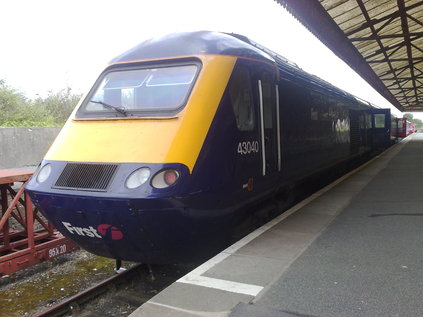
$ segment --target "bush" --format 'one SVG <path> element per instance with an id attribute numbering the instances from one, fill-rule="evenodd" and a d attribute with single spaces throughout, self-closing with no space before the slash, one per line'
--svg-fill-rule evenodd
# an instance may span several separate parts
<path id="1" fill-rule="evenodd" d="M 70 87 L 57 92 L 50 92 L 46 98 L 38 98 L 34 100 L 29 100 L 20 92 L 6 85 L 5 80 L 0 80 L 0 126 L 7 127 L 30 126 L 60 126 L 64 124 L 78 102 L 81 96 L 78 94 L 73 94 Z"/>
<path id="2" fill-rule="evenodd" d="M 50 92 L 46 98 L 38 98 L 32 102 L 32 106 L 39 109 L 43 109 L 45 113 L 47 113 L 52 121 L 53 122 L 59 125 L 64 124 L 77 104 L 81 96 L 81 95 L 72 93 L 71 88 L 67 88 L 57 92 Z"/>

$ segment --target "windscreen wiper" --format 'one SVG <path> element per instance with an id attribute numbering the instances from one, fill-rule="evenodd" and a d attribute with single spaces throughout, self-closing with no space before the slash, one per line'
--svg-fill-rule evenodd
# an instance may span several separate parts
<path id="1" fill-rule="evenodd" d="M 90 102 L 99 104 L 103 105 L 103 106 L 114 110 L 126 116 L 128 115 L 126 111 L 125 112 L 125 108 L 121 107 L 114 106 L 109 104 L 102 101 L 91 100 Z"/>

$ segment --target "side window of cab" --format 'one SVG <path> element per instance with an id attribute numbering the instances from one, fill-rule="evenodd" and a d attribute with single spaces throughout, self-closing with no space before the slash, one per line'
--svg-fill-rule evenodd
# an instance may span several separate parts
<path id="1" fill-rule="evenodd" d="M 252 92 L 252 88 L 251 77 L 248 68 L 238 64 L 231 78 L 229 85 L 229 93 L 233 109 L 237 124 L 238 130 L 243 131 L 252 131 L 255 129 L 256 121 L 254 109 L 254 101 Z"/>

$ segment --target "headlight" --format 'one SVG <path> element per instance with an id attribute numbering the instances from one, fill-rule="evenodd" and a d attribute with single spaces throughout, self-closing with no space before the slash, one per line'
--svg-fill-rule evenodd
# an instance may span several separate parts
<path id="1" fill-rule="evenodd" d="M 127 179 L 125 184 L 128 189 L 133 189 L 138 187 L 145 183 L 149 178 L 150 176 L 150 169 L 146 167 L 143 167 L 133 172 Z"/>
<path id="2" fill-rule="evenodd" d="M 160 189 L 169 187 L 170 186 L 176 183 L 179 178 L 180 175 L 178 171 L 174 169 L 165 169 L 158 173 L 154 176 L 151 183 L 153 187 Z"/>
<path id="3" fill-rule="evenodd" d="M 42 183 L 47 180 L 51 173 L 51 164 L 47 163 L 40 169 L 36 178 L 36 179 L 38 183 Z"/>

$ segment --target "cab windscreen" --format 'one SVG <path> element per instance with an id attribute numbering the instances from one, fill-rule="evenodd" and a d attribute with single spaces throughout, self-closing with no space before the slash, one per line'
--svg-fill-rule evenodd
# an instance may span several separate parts
<path id="1" fill-rule="evenodd" d="M 195 64 L 186 64 L 182 65 L 178 65 L 133 69 L 121 69 L 105 73 L 100 79 L 96 87 L 89 95 L 80 108 L 77 113 L 77 117 L 114 117 L 137 116 L 161 116 L 169 114 L 174 114 L 180 111 L 185 104 L 196 78 L 198 72 L 199 66 Z"/>

